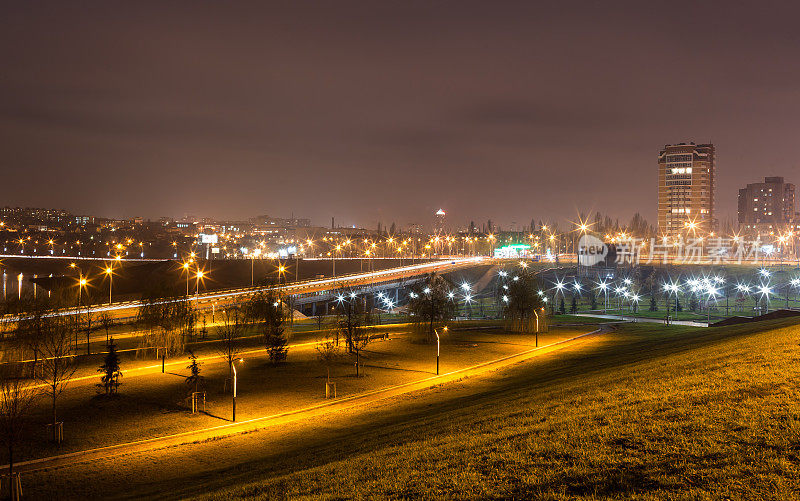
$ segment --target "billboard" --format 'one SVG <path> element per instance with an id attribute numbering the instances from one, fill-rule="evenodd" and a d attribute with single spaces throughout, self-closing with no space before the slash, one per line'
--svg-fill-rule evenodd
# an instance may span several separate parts
<path id="1" fill-rule="evenodd" d="M 216 234 L 208 234 L 200 233 L 199 236 L 201 245 L 202 244 L 217 244 L 218 242 L 218 235 Z"/>

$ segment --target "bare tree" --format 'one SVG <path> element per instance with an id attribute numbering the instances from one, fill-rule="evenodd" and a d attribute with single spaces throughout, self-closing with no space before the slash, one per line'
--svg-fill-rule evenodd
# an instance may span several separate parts
<path id="1" fill-rule="evenodd" d="M 186 309 L 182 306 L 183 302 L 169 302 L 162 305 L 158 321 L 160 329 L 156 337 L 157 342 L 159 346 L 164 348 L 163 352 L 165 357 L 182 353 L 184 348 L 187 319 L 189 314 Z"/>
<path id="2" fill-rule="evenodd" d="M 513 280 L 502 280 L 503 289 L 497 289 L 503 308 L 503 315 L 508 325 L 509 330 L 525 333 L 535 330 L 536 320 L 544 313 L 542 309 L 544 305 L 543 298 L 539 293 L 542 289 L 541 285 L 533 272 L 525 270 L 516 273 Z"/>
<path id="3" fill-rule="evenodd" d="M 137 315 L 137 323 L 146 331 L 140 343 L 140 348 L 150 349 L 154 348 L 161 351 L 162 367 L 163 372 L 166 358 L 183 352 L 185 344 L 185 336 L 189 328 L 189 324 L 193 325 L 194 313 L 185 300 L 167 301 L 157 296 L 159 288 L 143 299 Z"/>
<path id="4" fill-rule="evenodd" d="M 317 358 L 325 365 L 327 373 L 327 382 L 330 383 L 330 371 L 331 367 L 340 356 L 340 349 L 337 342 L 329 336 L 326 336 L 325 340 L 320 342 L 315 346 L 318 353 Z"/>
<path id="5" fill-rule="evenodd" d="M 98 320 L 100 324 L 104 329 L 106 334 L 106 345 L 110 344 L 109 343 L 109 330 L 114 324 L 113 319 L 108 312 L 103 312 L 100 316 Z"/>
<path id="6" fill-rule="evenodd" d="M 51 402 L 53 433 L 53 441 L 57 440 L 56 430 L 57 422 L 57 398 L 61 394 L 76 370 L 76 362 L 72 348 L 70 323 L 62 317 L 55 316 L 48 318 L 45 324 L 40 344 L 42 356 L 42 371 L 37 377 L 44 385 L 44 394 L 50 398 Z"/>
<path id="7" fill-rule="evenodd" d="M 451 297 L 452 285 L 445 279 L 439 275 L 429 274 L 424 281 L 413 284 L 409 293 L 409 299 L 408 310 L 413 317 L 413 321 L 419 331 L 425 332 L 427 341 L 432 342 L 434 338 L 434 330 L 455 316 L 456 306 Z"/>
<path id="8" fill-rule="evenodd" d="M 352 354 L 356 352 L 354 343 L 359 331 L 364 327 L 364 323 L 363 304 L 364 298 L 359 296 L 355 290 L 349 289 L 337 291 L 337 299 L 335 305 L 337 315 L 336 328 L 337 332 L 345 338 L 348 352 Z"/>
<path id="9" fill-rule="evenodd" d="M 194 309 L 186 298 L 182 298 L 170 303 L 169 310 L 169 314 L 172 318 L 184 344 L 185 340 L 193 335 L 197 319 L 196 313 Z"/>
<path id="10" fill-rule="evenodd" d="M 325 326 L 326 328 L 326 315 L 317 315 L 315 319 L 317 326 L 317 330 L 322 331 Z"/>
<path id="11" fill-rule="evenodd" d="M 32 351 L 34 362 L 34 370 L 38 364 L 42 331 L 47 320 L 48 305 L 43 299 L 32 298 L 24 298 L 20 304 L 19 321 L 17 327 L 17 334 L 16 339 L 19 344 L 21 349 L 26 349 Z"/>
<path id="12" fill-rule="evenodd" d="M 246 324 L 243 314 L 237 304 L 223 310 L 222 315 L 222 325 L 216 328 L 218 337 L 220 341 L 219 348 L 219 352 L 227 362 L 229 371 L 229 380 L 232 380 L 232 370 L 233 363 L 237 360 L 241 350 L 240 345 L 241 338 L 245 330 Z"/>
<path id="13" fill-rule="evenodd" d="M 14 451 L 22 436 L 23 429 L 32 406 L 38 393 L 32 384 L 32 380 L 23 378 L 22 366 L 18 364 L 4 364 L 0 369 L 0 436 L 8 451 L 9 478 L 13 483 Z"/>
<path id="14" fill-rule="evenodd" d="M 353 350 L 356 356 L 356 360 L 355 364 L 356 370 L 356 377 L 359 377 L 360 363 L 360 357 L 361 353 L 371 341 L 372 330 L 369 326 L 370 322 L 368 313 L 362 313 L 358 316 L 362 318 L 360 327 L 355 331 L 352 340 Z"/>

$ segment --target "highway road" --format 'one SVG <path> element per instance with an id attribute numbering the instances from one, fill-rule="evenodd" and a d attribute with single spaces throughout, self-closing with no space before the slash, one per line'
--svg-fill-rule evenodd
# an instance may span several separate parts
<path id="1" fill-rule="evenodd" d="M 197 293 L 188 297 L 198 309 L 208 309 L 213 305 L 221 307 L 256 293 L 274 289 L 285 295 L 295 295 L 327 292 L 338 288 L 357 287 L 412 278 L 428 273 L 435 272 L 441 273 L 488 262 L 490 258 L 480 257 L 468 257 L 428 262 L 376 271 L 300 281 L 277 286 L 250 287 Z M 143 302 L 136 300 L 100 305 L 94 305 L 88 309 L 97 316 L 107 311 L 114 319 L 133 318 Z M 83 306 L 80 310 L 72 308 L 62 310 L 57 314 L 64 315 L 87 314 L 87 308 Z M 9 315 L 2 318 L 2 322 L 17 322 L 18 316 Z M 183 300 L 185 297 L 174 299 L 166 299 L 165 301 Z"/>

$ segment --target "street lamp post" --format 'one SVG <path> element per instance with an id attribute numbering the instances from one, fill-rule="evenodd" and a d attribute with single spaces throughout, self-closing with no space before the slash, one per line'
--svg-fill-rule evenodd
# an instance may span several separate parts
<path id="1" fill-rule="evenodd" d="M 233 391 L 232 396 L 232 421 L 235 422 L 236 420 L 236 409 L 237 387 L 237 373 L 235 365 L 235 362 L 231 364 L 233 375 L 233 383 L 232 387 Z"/>
<path id="2" fill-rule="evenodd" d="M 769 286 L 767 285 L 762 285 L 760 288 L 759 292 L 761 293 L 762 299 L 765 299 L 766 303 L 766 308 L 765 313 L 769 313 L 769 305 L 771 290 Z"/>
<path id="3" fill-rule="evenodd" d="M 332 266 L 333 284 L 334 290 L 336 286 L 336 272 L 335 267 L 337 255 L 341 247 L 338 243 L 334 249 L 333 262 Z"/>
<path id="4" fill-rule="evenodd" d="M 195 299 L 197 303 L 199 296 L 199 281 L 204 277 L 204 273 L 202 270 L 198 270 L 196 274 L 196 295 Z"/>
<path id="5" fill-rule="evenodd" d="M 717 291 L 715 287 L 709 286 L 706 291 L 707 297 L 707 305 L 706 303 L 707 311 L 707 324 L 710 325 L 711 300 L 712 299 L 716 299 Z"/>
<path id="6" fill-rule="evenodd" d="M 624 287 L 616 287 L 615 290 L 617 297 L 618 306 L 620 311 L 620 319 L 624 322 L 624 303 L 622 299 L 623 295 L 627 295 L 627 292 Z"/>
<path id="7" fill-rule="evenodd" d="M 604 294 L 604 315 L 607 314 L 608 298 L 608 284 L 604 281 L 599 284 L 599 288 L 601 289 Z"/>
<path id="8" fill-rule="evenodd" d="M 87 282 L 86 278 L 84 278 L 81 273 L 79 277 L 79 283 L 78 281 L 79 287 L 78 304 L 78 308 L 80 308 L 81 302 L 82 289 L 86 286 Z"/>
<path id="9" fill-rule="evenodd" d="M 437 330 L 435 329 L 434 328 L 434 332 L 436 336 L 437 344 L 436 365 L 436 374 L 439 375 L 440 359 L 440 337 Z M 448 329 L 447 325 L 442 329 L 446 332 Z"/>
<path id="10" fill-rule="evenodd" d="M 188 299 L 189 291 L 189 283 L 190 275 L 189 271 L 190 263 L 186 262 L 182 264 L 182 266 L 185 271 L 186 275 L 186 295 Z"/>
<path id="11" fill-rule="evenodd" d="M 109 279 L 109 305 L 113 304 L 112 303 L 112 298 L 113 276 L 113 270 L 111 266 L 107 266 L 104 272 L 108 275 Z"/>
<path id="12" fill-rule="evenodd" d="M 282 281 L 282 285 L 286 286 L 286 267 L 282 264 L 278 266 L 279 280 L 279 285 L 281 285 L 281 279 Z"/>
<path id="13" fill-rule="evenodd" d="M 75 346 L 76 352 L 78 347 L 78 339 L 79 323 L 80 319 L 79 318 L 81 306 L 81 300 L 82 290 L 88 283 L 87 279 L 83 277 L 81 272 L 79 270 L 79 277 L 78 286 L 79 290 L 78 301 L 76 309 L 75 322 Z M 89 307 L 87 302 L 87 311 Z M 88 333 L 87 335 L 87 343 L 88 341 Z M 87 351 L 88 354 L 88 348 Z"/>
<path id="14" fill-rule="evenodd" d="M 539 316 L 535 308 L 534 307 L 533 311 L 535 315 L 536 321 L 535 343 L 535 347 L 538 347 L 538 343 L 539 325 Z M 544 315 L 544 307 L 541 307 L 541 310 Z"/>

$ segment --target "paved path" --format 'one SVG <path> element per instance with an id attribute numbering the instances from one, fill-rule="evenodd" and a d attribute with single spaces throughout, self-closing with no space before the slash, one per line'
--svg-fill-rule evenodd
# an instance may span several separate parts
<path id="1" fill-rule="evenodd" d="M 615 320 L 630 322 L 640 322 L 665 324 L 664 319 L 659 319 L 643 317 L 623 316 L 603 314 L 595 314 L 575 313 L 574 316 Z M 678 325 L 698 327 L 708 327 L 708 323 L 702 322 L 679 320 L 671 320 L 669 325 Z"/>

